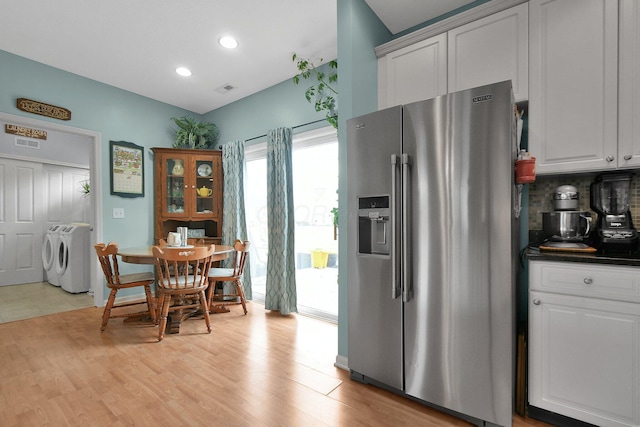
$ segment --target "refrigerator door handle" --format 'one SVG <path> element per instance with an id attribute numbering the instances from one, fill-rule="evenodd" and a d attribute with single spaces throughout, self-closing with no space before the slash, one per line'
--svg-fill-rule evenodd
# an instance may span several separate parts
<path id="1" fill-rule="evenodd" d="M 395 154 L 391 154 L 391 199 L 390 206 L 391 248 L 392 285 L 392 299 L 396 299 L 400 297 L 400 289 L 401 291 L 398 263 L 399 259 L 398 254 L 398 246 L 397 242 L 399 233 L 398 234 L 397 217 L 397 172 L 399 161 L 399 156 Z"/>
<path id="2" fill-rule="evenodd" d="M 402 157 L 402 276 L 402 282 L 403 302 L 407 302 L 413 299 L 412 277 L 411 252 L 411 232 L 410 228 L 411 220 L 411 214 L 410 197 L 411 191 L 410 168 L 412 163 L 410 155 L 403 152 Z"/>

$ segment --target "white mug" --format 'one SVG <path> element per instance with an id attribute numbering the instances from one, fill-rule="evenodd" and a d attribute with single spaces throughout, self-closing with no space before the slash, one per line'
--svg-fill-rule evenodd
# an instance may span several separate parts
<path id="1" fill-rule="evenodd" d="M 180 233 L 176 232 L 170 232 L 168 235 L 167 241 L 167 245 L 170 246 L 180 246 L 181 244 L 181 237 Z"/>

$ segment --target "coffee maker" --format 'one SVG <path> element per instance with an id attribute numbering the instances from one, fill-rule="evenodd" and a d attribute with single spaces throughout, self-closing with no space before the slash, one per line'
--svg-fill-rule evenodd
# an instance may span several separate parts
<path id="1" fill-rule="evenodd" d="M 611 173 L 598 175 L 590 186 L 590 206 L 597 214 L 596 231 L 592 234 L 595 247 L 602 250 L 626 252 L 636 250 L 638 243 L 638 232 L 633 226 L 631 213 L 629 209 L 633 173 Z"/>

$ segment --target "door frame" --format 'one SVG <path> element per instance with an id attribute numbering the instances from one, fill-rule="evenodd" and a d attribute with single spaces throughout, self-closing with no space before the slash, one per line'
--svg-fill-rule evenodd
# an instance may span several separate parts
<path id="1" fill-rule="evenodd" d="M 27 127 L 34 127 L 45 130 L 57 131 L 89 137 L 91 141 L 90 160 L 90 174 L 91 190 L 94 197 L 91 197 L 91 211 L 92 213 L 91 222 L 93 230 L 90 234 L 90 246 L 93 247 L 97 242 L 101 242 L 103 238 L 102 194 L 101 149 L 101 133 L 42 120 L 0 112 L 0 119 L 9 122 Z M 94 257 L 94 262 L 90 263 L 90 274 L 94 296 L 94 306 L 99 307 L 104 306 L 104 287 L 102 279 L 101 272 L 98 267 L 97 258 Z M 11 159 L 44 163 L 42 159 L 33 158 L 18 156 L 9 155 L 3 156 Z"/>

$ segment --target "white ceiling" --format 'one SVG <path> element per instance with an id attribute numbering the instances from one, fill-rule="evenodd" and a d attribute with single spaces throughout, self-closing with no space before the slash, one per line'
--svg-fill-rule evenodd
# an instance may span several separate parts
<path id="1" fill-rule="evenodd" d="M 305 58 L 335 59 L 337 55 L 337 39 L 336 0 L 191 0 L 187 1 L 163 0 L 59 0 L 53 1 L 22 0 L 18 1 L 2 1 L 3 22 L 0 26 L 0 49 L 82 76 L 200 114 L 208 112 L 293 77 L 297 71 L 290 57 L 294 52 Z M 365 0 L 393 34 L 472 2 L 467 0 Z M 218 46 L 217 39 L 228 34 L 239 39 L 239 48 L 231 51 Z M 180 66 L 189 67 L 194 75 L 188 78 L 178 76 L 174 70 Z M 229 84 L 235 88 L 222 94 L 215 90 Z"/>

